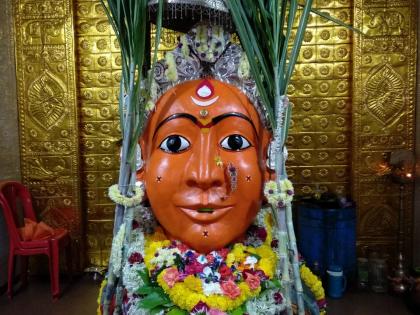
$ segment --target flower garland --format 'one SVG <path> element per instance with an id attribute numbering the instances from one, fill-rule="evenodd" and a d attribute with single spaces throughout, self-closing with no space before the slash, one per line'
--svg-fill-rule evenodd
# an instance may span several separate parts
<path id="1" fill-rule="evenodd" d="M 104 278 L 104 279 L 101 283 L 99 291 L 99 294 L 97 300 L 98 307 L 97 308 L 97 315 L 101 315 L 102 314 L 101 301 L 102 296 L 103 292 L 104 289 L 107 284 L 107 278 Z"/>
<path id="2" fill-rule="evenodd" d="M 325 297 L 325 292 L 323 288 L 321 280 L 315 275 L 314 275 L 308 267 L 304 264 L 303 263 L 300 267 L 300 269 L 301 279 L 310 290 L 311 291 L 315 298 L 320 311 L 320 315 L 325 315 L 326 313 L 326 307 L 327 305 Z"/>
<path id="3" fill-rule="evenodd" d="M 155 312 L 157 307 L 162 310 L 160 314 L 199 315 L 216 315 L 247 314 L 251 315 L 270 314 L 278 314 L 286 308 L 280 283 L 275 274 L 279 246 L 276 238 L 277 232 L 273 224 L 271 211 L 269 207 L 261 209 L 254 222 L 250 227 L 243 242 L 203 255 L 194 251 L 181 242 L 168 240 L 160 227 L 156 227 L 153 215 L 149 207 L 135 207 L 131 234 L 126 257 L 122 262 L 122 274 L 124 286 L 123 299 L 123 313 L 129 315 L 143 315 Z M 302 279 L 316 298 L 322 315 L 325 315 L 325 295 L 320 282 L 306 266 L 301 266 Z M 120 242 L 125 228 L 119 231 L 120 237 L 116 237 Z M 121 246 L 115 246 L 119 255 Z M 119 261 L 121 257 L 114 257 Z"/>
<path id="4" fill-rule="evenodd" d="M 264 190 L 264 194 L 268 202 L 275 207 L 284 207 L 285 205 L 293 200 L 294 190 L 292 182 L 287 179 L 283 179 L 285 180 L 280 180 L 280 186 L 274 181 L 269 181 L 265 183 Z"/>
<path id="5" fill-rule="evenodd" d="M 214 251 L 206 255 L 199 254 L 179 241 L 171 241 L 167 239 L 160 227 L 156 227 L 152 234 L 147 234 L 139 224 L 140 215 L 135 215 L 131 237 L 132 241 L 127 251 L 127 258 L 123 270 L 123 280 L 125 285 L 124 300 L 125 314 L 148 314 L 155 302 L 162 303 L 161 307 L 167 312 L 177 310 L 176 314 L 194 314 L 215 315 L 238 314 L 247 313 L 251 315 L 261 314 L 260 310 L 270 309 L 280 313 L 284 309 L 283 296 L 281 292 L 280 281 L 275 278 L 275 271 L 277 260 L 276 252 L 278 241 L 272 237 L 276 235 L 272 222 L 270 208 L 263 208 L 247 232 L 246 239 L 241 243 L 237 243 L 230 247 Z"/>
<path id="6" fill-rule="evenodd" d="M 277 257 L 271 247 L 271 239 L 267 238 L 268 233 L 260 231 L 257 226 L 250 230 L 251 237 L 258 237 L 258 231 L 262 244 L 258 246 L 237 243 L 230 249 L 226 248 L 203 255 L 192 250 L 180 242 L 166 240 L 164 235 L 159 230 L 146 241 L 145 262 L 147 269 L 153 274 L 158 272 L 157 282 L 169 296 L 172 302 L 182 309 L 193 310 L 196 305 L 202 302 L 212 309 L 223 311 L 233 310 L 241 306 L 246 301 L 259 295 L 262 288 L 262 282 L 273 279 Z M 271 226 L 267 229 L 271 230 Z"/>
<path id="7" fill-rule="evenodd" d="M 120 227 L 112 242 L 112 247 L 111 251 L 110 260 L 112 263 L 112 268 L 113 266 L 112 272 L 118 276 L 120 272 L 122 267 L 123 247 L 125 234 L 125 223 L 123 223 Z"/>
<path id="8" fill-rule="evenodd" d="M 111 200 L 118 204 L 122 205 L 126 207 L 133 207 L 141 204 L 142 200 L 143 200 L 144 194 L 143 188 L 138 186 L 135 186 L 134 191 L 134 196 L 130 197 L 123 196 L 120 192 L 117 184 L 115 184 L 109 187 L 109 189 L 108 194 Z"/>

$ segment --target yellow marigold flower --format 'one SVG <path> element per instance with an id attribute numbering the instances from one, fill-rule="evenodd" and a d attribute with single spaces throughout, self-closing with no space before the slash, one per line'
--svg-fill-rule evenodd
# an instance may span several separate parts
<path id="1" fill-rule="evenodd" d="M 232 252 L 232 253 L 237 261 L 244 260 L 247 255 L 244 253 L 245 247 L 241 244 L 235 244 L 233 249 Z"/>
<path id="2" fill-rule="evenodd" d="M 264 222 L 266 227 L 267 237 L 265 241 L 265 244 L 271 247 L 272 237 L 272 228 L 273 224 L 272 217 L 270 213 L 268 213 L 265 215 Z"/>
<path id="3" fill-rule="evenodd" d="M 276 256 L 272 249 L 267 245 L 263 245 L 255 249 L 257 255 L 258 255 L 263 258 L 266 258 L 274 260 L 276 259 Z"/>
<path id="4" fill-rule="evenodd" d="M 104 278 L 104 279 L 101 284 L 98 297 L 97 300 L 98 307 L 97 308 L 97 315 L 101 315 L 101 300 L 103 292 L 104 289 L 107 284 L 107 278 Z"/>
<path id="5" fill-rule="evenodd" d="M 184 279 L 184 283 L 186 287 L 187 288 L 192 291 L 199 292 L 203 291 L 202 290 L 202 284 L 201 280 L 191 275 L 190 275 Z"/>
<path id="6" fill-rule="evenodd" d="M 260 269 L 270 278 L 272 278 L 274 274 L 274 266 L 271 260 L 266 258 L 261 258 L 261 259 L 258 263 L 259 269 Z"/>
<path id="7" fill-rule="evenodd" d="M 227 256 L 226 261 L 227 266 L 231 267 L 234 264 L 235 260 L 235 255 L 233 253 L 229 253 Z"/>
<path id="8" fill-rule="evenodd" d="M 248 246 L 245 248 L 245 252 L 249 254 L 257 254 L 257 250 L 253 247 L 252 246 Z M 248 256 L 247 254 L 246 256 Z"/>

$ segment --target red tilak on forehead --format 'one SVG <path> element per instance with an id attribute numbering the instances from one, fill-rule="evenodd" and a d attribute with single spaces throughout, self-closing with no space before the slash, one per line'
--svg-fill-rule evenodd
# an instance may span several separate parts
<path id="1" fill-rule="evenodd" d="M 205 79 L 201 81 L 196 90 L 196 95 L 201 98 L 204 99 L 208 99 L 210 98 L 215 94 L 214 87 L 211 83 L 211 82 L 206 79 Z"/>

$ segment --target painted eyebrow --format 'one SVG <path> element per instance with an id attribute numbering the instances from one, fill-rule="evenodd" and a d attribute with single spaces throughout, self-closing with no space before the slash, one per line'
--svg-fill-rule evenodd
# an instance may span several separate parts
<path id="1" fill-rule="evenodd" d="M 191 120 L 196 126 L 198 121 L 196 117 L 190 114 L 186 113 L 176 113 L 166 118 L 161 122 L 159 124 L 155 130 L 153 137 L 154 138 L 157 132 L 161 126 L 170 121 L 179 118 L 185 118 Z"/>
<path id="2" fill-rule="evenodd" d="M 166 123 L 172 120 L 180 118 L 185 118 L 190 120 L 200 128 L 207 127 L 202 125 L 200 121 L 194 116 L 190 114 L 186 113 L 176 113 L 166 118 L 162 121 L 159 124 L 155 130 L 153 137 L 154 138 L 156 134 L 160 127 Z M 231 117 L 235 117 L 243 119 L 250 123 L 254 130 L 257 135 L 258 133 L 254 124 L 250 118 L 245 115 L 241 113 L 235 112 L 230 112 L 232 113 L 228 113 L 222 114 L 213 118 L 211 122 L 211 125 L 215 125 L 221 121 L 227 118 Z"/>
<path id="3" fill-rule="evenodd" d="M 247 116 L 241 113 L 235 112 L 230 112 L 232 113 L 227 113 L 214 117 L 212 120 L 213 125 L 215 125 L 220 122 L 220 121 L 229 117 L 237 117 L 245 120 L 249 122 L 252 126 L 256 134 L 258 135 L 258 133 L 254 124 L 251 119 Z"/>

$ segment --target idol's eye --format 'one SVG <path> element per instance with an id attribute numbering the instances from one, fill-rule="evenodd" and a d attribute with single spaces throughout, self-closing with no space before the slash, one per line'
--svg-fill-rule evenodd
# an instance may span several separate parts
<path id="1" fill-rule="evenodd" d="M 239 151 L 247 148 L 251 146 L 249 142 L 246 138 L 242 136 L 237 134 L 233 134 L 223 139 L 221 143 L 219 144 L 223 147 L 222 148 L 233 151 Z"/>
<path id="2" fill-rule="evenodd" d="M 168 153 L 179 153 L 189 148 L 190 144 L 188 140 L 181 136 L 177 135 L 171 135 L 163 140 L 163 141 L 160 145 L 160 149 Z"/>

